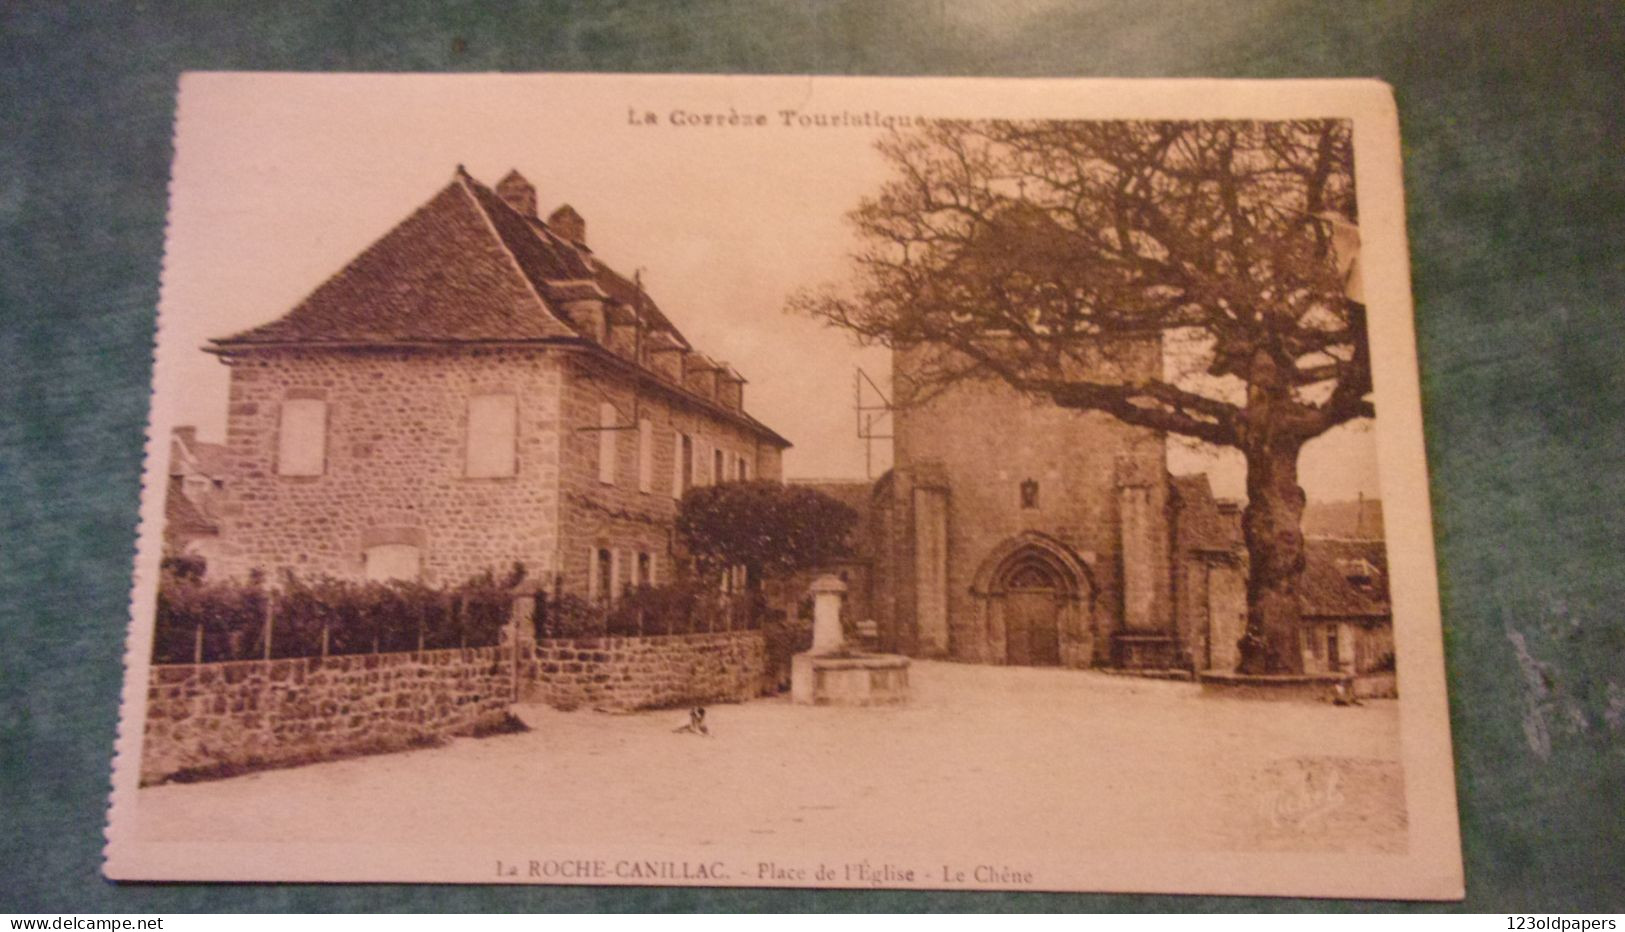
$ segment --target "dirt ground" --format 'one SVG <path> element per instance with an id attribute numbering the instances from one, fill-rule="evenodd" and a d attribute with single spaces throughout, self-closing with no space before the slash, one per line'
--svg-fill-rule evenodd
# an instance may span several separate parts
<path id="1" fill-rule="evenodd" d="M 1396 701 L 1374 701 L 1358 708 L 1203 697 L 1195 685 L 1074 671 L 915 662 L 912 704 L 896 708 L 810 708 L 776 698 L 710 708 L 711 738 L 673 733 L 687 718 L 681 710 L 620 715 L 523 707 L 532 732 L 457 741 L 443 747 L 272 771 L 205 783 L 156 786 L 139 791 L 140 834 L 148 840 L 405 842 L 425 837 L 456 837 L 471 844 L 543 837 L 560 844 L 727 846 L 785 843 L 835 849 L 858 833 L 878 846 L 947 838 L 965 850 L 1021 845 L 1204 851 L 1401 851 L 1407 846 Z"/>

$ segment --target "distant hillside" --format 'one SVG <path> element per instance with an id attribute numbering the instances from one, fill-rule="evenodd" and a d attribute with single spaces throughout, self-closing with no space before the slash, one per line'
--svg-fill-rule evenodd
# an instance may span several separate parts
<path id="1" fill-rule="evenodd" d="M 1371 498 L 1355 501 L 1323 502 L 1308 502 L 1303 521 L 1303 529 L 1306 536 L 1321 537 L 1379 539 L 1385 535 L 1380 499 Z"/>

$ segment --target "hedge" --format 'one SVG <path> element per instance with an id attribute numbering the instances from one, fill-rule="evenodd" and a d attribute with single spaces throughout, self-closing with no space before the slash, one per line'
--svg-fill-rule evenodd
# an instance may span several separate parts
<path id="1" fill-rule="evenodd" d="M 538 600 L 534 617 L 535 633 L 538 639 L 581 637 L 670 635 L 756 629 L 760 627 L 763 612 L 759 597 L 747 593 L 725 596 L 710 585 L 679 583 L 659 586 L 643 586 L 626 590 L 611 606 L 596 604 L 569 594 Z"/>
<path id="2" fill-rule="evenodd" d="M 320 577 L 308 580 L 288 571 L 273 587 L 258 573 L 245 580 L 209 581 L 201 571 L 182 561 L 166 561 L 159 587 L 152 662 L 162 664 L 281 658 L 494 646 L 512 612 L 512 590 L 524 576 L 519 565 L 500 582 L 490 571 L 455 586 L 436 588 L 413 582 L 359 582 Z"/>

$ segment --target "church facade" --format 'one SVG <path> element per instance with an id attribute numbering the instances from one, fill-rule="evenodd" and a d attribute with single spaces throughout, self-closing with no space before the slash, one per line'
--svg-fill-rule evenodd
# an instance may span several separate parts
<path id="1" fill-rule="evenodd" d="M 892 410 L 893 468 L 873 483 L 810 483 L 859 511 L 852 559 L 834 568 L 848 584 L 849 621 L 879 650 L 974 663 L 1183 673 L 1235 669 L 1246 622 L 1247 556 L 1241 528 L 1241 502 L 1217 500 L 1206 475 L 1170 475 L 1166 439 L 1163 433 L 1126 424 L 1104 413 L 1067 409 L 1023 395 L 994 379 L 964 380 Z M 1364 673 L 1393 669 L 1393 641 L 1379 503 L 1372 499 L 1350 515 L 1340 513 L 1357 503 L 1310 503 L 1305 570 L 1300 587 L 1303 613 L 1301 643 L 1306 671 Z M 1162 347 L 1155 337 L 1113 346 L 1089 363 L 1096 378 L 1120 380 L 1161 374 Z M 894 380 L 907 384 L 920 361 L 903 351 L 894 354 Z"/>
<path id="2" fill-rule="evenodd" d="M 870 551 L 869 602 L 882 648 L 911 655 L 995 664 L 1185 670 L 1228 661 L 1223 644 L 1240 638 L 1246 608 L 1238 513 L 1222 514 L 1203 476 L 1175 480 L 1166 472 L 1166 438 L 1159 432 L 1127 425 L 1103 413 L 1066 409 L 1022 395 L 996 380 L 968 380 L 893 411 L 894 468 L 874 486 L 867 544 Z M 1150 338 L 1121 346 L 1090 365 L 1113 367 L 1113 378 L 1160 371 L 1161 344 Z M 894 379 L 907 380 L 915 359 L 903 351 L 894 356 Z"/>

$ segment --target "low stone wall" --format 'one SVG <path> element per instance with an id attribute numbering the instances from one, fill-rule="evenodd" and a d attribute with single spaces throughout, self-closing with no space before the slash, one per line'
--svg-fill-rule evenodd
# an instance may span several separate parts
<path id="1" fill-rule="evenodd" d="M 1224 671 L 1203 671 L 1197 675 L 1203 694 L 1242 699 L 1280 701 L 1328 701 L 1339 683 L 1348 689 L 1353 677 L 1349 674 L 1333 673 L 1268 674 L 1253 675 Z"/>
<path id="2" fill-rule="evenodd" d="M 744 701 L 762 693 L 766 663 L 764 638 L 760 630 L 661 636 L 548 639 L 535 643 L 536 667 L 527 698 L 561 709 L 585 708 L 624 711 L 716 702 Z"/>
<path id="3" fill-rule="evenodd" d="M 1355 697 L 1363 699 L 1372 698 L 1398 698 L 1396 673 L 1391 672 L 1371 673 L 1357 675 L 1354 680 L 1353 689 Z"/>
<path id="4" fill-rule="evenodd" d="M 397 750 L 501 722 L 510 704 L 513 680 L 511 652 L 505 647 L 157 666 L 151 671 L 142 766 L 142 783 L 160 782 L 183 770 L 241 767 L 252 768 L 377 751 Z"/>

